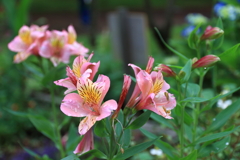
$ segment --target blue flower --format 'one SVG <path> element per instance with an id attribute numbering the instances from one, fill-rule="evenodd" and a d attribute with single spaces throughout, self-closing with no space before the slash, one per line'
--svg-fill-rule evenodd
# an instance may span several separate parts
<path id="1" fill-rule="evenodd" d="M 193 30 L 194 30 L 196 26 L 192 25 L 188 26 L 182 30 L 181 35 L 184 37 L 188 37 Z M 199 28 L 196 33 L 197 33 L 197 34 L 201 32 L 200 28 Z"/>

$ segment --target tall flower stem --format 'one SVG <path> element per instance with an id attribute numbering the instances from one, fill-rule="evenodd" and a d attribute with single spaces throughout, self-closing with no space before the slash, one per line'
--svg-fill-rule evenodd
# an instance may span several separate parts
<path id="1" fill-rule="evenodd" d="M 51 100 L 52 112 L 54 123 L 54 130 L 56 137 L 55 145 L 56 145 L 60 152 L 62 158 L 65 157 L 65 153 L 61 140 L 60 128 L 57 126 L 59 126 L 57 118 L 57 114 L 55 102 L 55 99 L 54 88 L 52 84 L 50 88 L 51 96 Z"/>
<path id="2" fill-rule="evenodd" d="M 193 124 L 194 122 L 193 132 L 193 136 L 192 141 L 194 142 L 196 139 L 196 133 L 198 122 L 198 118 L 200 110 L 200 103 L 198 103 L 197 102 L 196 107 L 194 111 L 194 115 L 193 118 L 194 116 L 194 120 Z M 198 95 L 199 98 L 201 95 L 203 84 L 204 77 L 206 72 L 203 71 L 203 68 L 201 68 L 200 78 L 199 81 L 199 85 L 200 89 Z"/>

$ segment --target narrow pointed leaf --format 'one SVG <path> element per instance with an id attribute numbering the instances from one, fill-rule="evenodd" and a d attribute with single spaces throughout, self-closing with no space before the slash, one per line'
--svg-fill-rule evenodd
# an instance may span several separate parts
<path id="1" fill-rule="evenodd" d="M 155 139 L 147 142 L 145 142 L 140 144 L 132 147 L 125 150 L 123 154 L 120 153 L 120 154 L 116 156 L 113 160 L 123 160 L 128 158 L 136 154 L 141 152 L 149 147 L 154 144 L 154 143 L 158 138 Z"/>
<path id="2" fill-rule="evenodd" d="M 155 145 L 159 148 L 167 155 L 171 158 L 177 158 L 174 154 L 173 152 L 177 150 L 176 149 L 172 147 L 169 143 L 163 142 L 162 140 L 158 139 L 155 143 L 154 141 L 154 145 Z M 140 131 L 146 136 L 151 139 L 154 139 L 158 137 L 152 133 L 150 133 L 150 132 L 146 130 L 141 128 Z"/>
<path id="3" fill-rule="evenodd" d="M 194 143 L 197 144 L 204 142 L 207 142 L 208 141 L 217 139 L 228 135 L 232 133 L 238 129 L 240 128 L 240 127 L 237 127 L 232 130 L 223 132 L 222 132 L 209 135 L 206 136 L 199 139 Z"/>
<path id="4" fill-rule="evenodd" d="M 152 113 L 150 117 L 154 120 L 162 125 L 163 124 L 165 126 L 170 128 L 174 130 L 174 129 L 173 125 L 169 122 L 171 120 L 166 119 L 159 115 L 155 113 Z"/>
<path id="5" fill-rule="evenodd" d="M 210 99 L 198 97 L 190 97 L 186 98 L 183 100 L 179 102 L 187 102 L 198 103 L 205 102 L 209 100 L 210 100 Z"/>
<path id="6" fill-rule="evenodd" d="M 221 111 L 214 119 L 214 120 L 208 129 L 208 131 L 216 130 L 217 129 L 223 126 L 232 115 L 237 112 L 240 108 L 240 99 L 238 100 L 231 105 L 227 107 L 227 108 Z"/>
<path id="7" fill-rule="evenodd" d="M 107 157 L 104 153 L 99 150 L 95 149 L 94 149 L 92 150 L 91 150 L 87 152 L 86 152 L 80 156 L 78 157 L 81 159 L 87 159 L 84 157 L 94 156 L 95 158 L 102 159 L 107 159 Z"/>
<path id="8" fill-rule="evenodd" d="M 72 154 L 68 156 L 60 160 L 81 160 L 76 156 L 78 155 Z"/>
<path id="9" fill-rule="evenodd" d="M 197 160 L 197 150 L 194 150 L 192 153 L 185 157 L 180 159 L 181 160 Z"/>
<path id="10" fill-rule="evenodd" d="M 133 121 L 127 128 L 130 129 L 137 129 L 143 126 L 148 120 L 152 112 L 153 111 L 148 110 L 142 114 Z"/>
<path id="11" fill-rule="evenodd" d="M 159 36 L 161 40 L 167 48 L 180 57 L 185 60 L 188 60 L 188 58 L 179 52 L 170 47 L 164 40 L 161 35 L 159 31 L 158 31 L 156 27 L 155 29 Z"/>
<path id="12" fill-rule="evenodd" d="M 28 115 L 28 117 L 32 123 L 36 128 L 37 130 L 52 140 L 55 141 L 55 139 L 54 126 L 50 121 L 45 118 L 41 116 L 32 115 Z"/>

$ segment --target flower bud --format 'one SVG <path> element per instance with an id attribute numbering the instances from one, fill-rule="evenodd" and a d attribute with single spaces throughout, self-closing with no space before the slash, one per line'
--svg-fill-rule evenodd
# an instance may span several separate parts
<path id="1" fill-rule="evenodd" d="M 224 31 L 221 29 L 217 27 L 214 27 L 208 26 L 204 32 L 204 33 L 201 37 L 200 39 L 203 40 L 209 40 L 216 39 L 220 37 L 224 34 Z"/>
<path id="2" fill-rule="evenodd" d="M 161 70 L 163 75 L 166 77 L 175 77 L 176 75 L 176 74 L 171 68 L 166 65 L 162 64 L 160 64 L 153 69 L 155 70 Z"/>
<path id="3" fill-rule="evenodd" d="M 216 63 L 218 61 L 220 61 L 220 58 L 214 55 L 209 55 L 202 57 L 202 58 L 195 62 L 192 66 L 193 69 L 203 67 L 209 67 Z"/>

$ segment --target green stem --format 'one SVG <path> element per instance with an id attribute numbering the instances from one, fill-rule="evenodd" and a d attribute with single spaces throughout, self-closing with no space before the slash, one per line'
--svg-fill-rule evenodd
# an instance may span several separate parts
<path id="1" fill-rule="evenodd" d="M 181 123 L 180 138 L 180 143 L 181 149 L 180 152 L 181 150 L 180 154 L 181 158 L 183 157 L 184 149 L 184 117 L 185 105 L 179 107 L 181 107 Z"/>
<path id="2" fill-rule="evenodd" d="M 196 139 L 196 133 L 198 122 L 198 117 L 200 110 L 200 103 L 198 103 L 197 102 L 196 107 L 194 111 L 194 116 L 193 114 L 194 120 L 193 134 L 193 138 L 192 141 L 194 142 Z M 205 74 L 203 70 L 201 70 L 201 72 L 199 82 L 200 92 L 199 90 L 198 97 L 202 96 L 201 95 L 203 85 L 203 81 Z"/>
<path id="3" fill-rule="evenodd" d="M 55 97 L 53 85 L 50 88 L 51 96 L 52 108 L 52 112 L 54 123 L 54 128 L 56 136 L 56 139 L 55 144 L 60 151 L 61 157 L 64 158 L 66 154 L 65 153 L 61 140 L 60 128 L 58 127 L 59 125 L 57 119 L 57 113 L 55 103 Z"/>
<path id="4" fill-rule="evenodd" d="M 110 137 L 109 152 L 109 158 L 108 156 L 109 159 L 107 160 L 112 160 L 113 156 L 114 156 L 115 148 L 114 142 L 115 142 L 114 127 L 114 120 L 112 120 L 111 123 L 111 132 Z"/>

